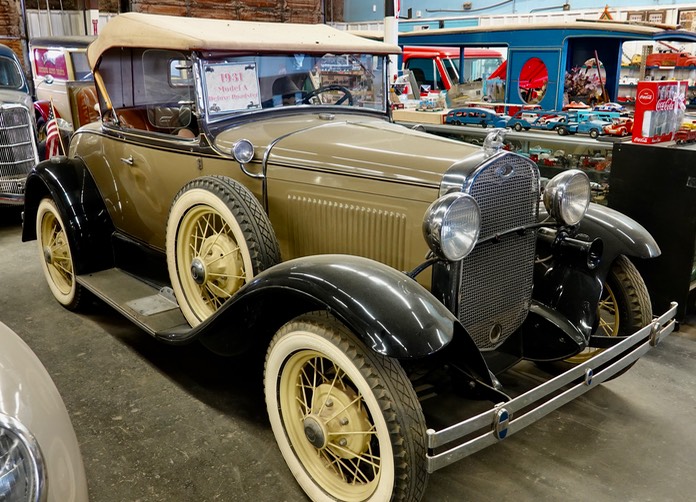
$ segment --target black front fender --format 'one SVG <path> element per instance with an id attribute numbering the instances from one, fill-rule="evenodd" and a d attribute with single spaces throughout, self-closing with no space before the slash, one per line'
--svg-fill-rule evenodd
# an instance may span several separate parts
<path id="1" fill-rule="evenodd" d="M 661 254 L 658 244 L 649 232 L 641 225 L 633 219 L 618 211 L 602 205 L 591 203 L 588 208 L 585 218 L 581 222 L 579 231 L 588 235 L 591 239 L 601 238 L 604 244 L 603 258 L 600 265 L 600 276 L 605 277 L 614 260 L 621 254 L 644 259 L 655 258 Z"/>
<path id="2" fill-rule="evenodd" d="M 436 353 L 452 342 L 456 329 L 462 329 L 457 318 L 426 289 L 408 276 L 382 263 L 351 255 L 317 255 L 283 262 L 261 273 L 245 286 L 212 317 L 184 337 L 199 337 L 207 345 L 224 344 L 225 338 L 238 337 L 237 328 L 242 318 L 250 334 L 259 332 L 258 325 L 271 331 L 300 314 L 314 310 L 327 310 L 360 337 L 369 348 L 382 355 L 403 359 L 421 358 Z M 172 342 L 183 341 L 170 338 Z"/>
<path id="3" fill-rule="evenodd" d="M 111 251 L 110 238 L 113 232 L 113 225 L 93 178 L 81 159 L 58 156 L 40 163 L 31 171 L 27 178 L 22 236 L 23 241 L 36 240 L 36 218 L 38 206 L 43 198 L 50 197 L 54 201 L 63 221 L 70 246 L 76 274 L 80 274 L 113 267 L 113 255 Z"/>

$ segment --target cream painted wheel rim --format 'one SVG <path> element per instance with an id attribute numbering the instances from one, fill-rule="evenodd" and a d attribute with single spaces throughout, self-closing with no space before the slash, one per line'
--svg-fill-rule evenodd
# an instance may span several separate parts
<path id="1" fill-rule="evenodd" d="M 74 300 L 76 287 L 72 256 L 64 227 L 53 201 L 44 198 L 39 207 L 37 218 L 37 226 L 38 242 L 42 259 L 42 266 L 50 289 L 58 301 L 67 306 Z"/>
<path id="2" fill-rule="evenodd" d="M 395 482 L 395 458 L 388 426 L 378 398 L 362 372 L 356 365 L 352 356 L 324 337 L 328 333 L 322 326 L 314 326 L 309 329 L 307 324 L 297 326 L 285 326 L 288 330 L 271 345 L 266 362 L 265 393 L 270 422 L 280 450 L 294 476 L 311 499 L 316 502 L 360 502 L 364 501 L 377 502 L 391 499 Z M 307 426 L 323 433 L 325 438 L 312 438 Z M 327 406 L 327 398 L 332 398 L 331 406 Z"/>
<path id="3" fill-rule="evenodd" d="M 371 495 L 379 481 L 381 470 L 381 460 L 378 446 L 373 447 L 371 439 L 376 433 L 375 425 L 371 421 L 363 397 L 356 391 L 350 378 L 328 358 L 310 350 L 297 353 L 290 357 L 284 369 L 280 384 L 279 401 L 287 434 L 301 462 L 318 484 L 325 490 L 340 500 L 351 501 L 364 500 Z"/>
<path id="4" fill-rule="evenodd" d="M 210 316 L 246 282 L 252 278 L 250 258 L 244 244 L 240 245 L 241 230 L 232 227 L 219 211 L 208 205 L 202 204 L 190 208 L 182 217 L 177 234 L 176 244 L 177 266 L 182 290 L 188 304 L 197 318 L 202 320 Z"/>

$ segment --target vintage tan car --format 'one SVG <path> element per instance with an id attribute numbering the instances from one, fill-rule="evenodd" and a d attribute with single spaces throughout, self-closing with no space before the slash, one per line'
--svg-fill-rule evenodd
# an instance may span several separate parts
<path id="1" fill-rule="evenodd" d="M 640 225 L 615 211 L 589 204 L 590 188 L 585 173 L 568 170 L 547 183 L 541 204 L 541 182 L 536 165 L 525 157 L 501 149 L 500 131 L 493 131 L 482 148 L 404 128 L 389 120 L 387 56 L 400 48 L 356 37 L 329 27 L 180 18 L 130 13 L 112 19 L 87 51 L 100 98 L 101 121 L 79 129 L 72 138 L 68 154 L 40 163 L 28 180 L 23 240 L 37 239 L 46 280 L 57 301 L 76 310 L 87 294 L 97 295 L 154 337 L 173 345 L 199 341 L 220 355 L 265 350 L 265 395 L 271 424 L 282 454 L 300 485 L 313 500 L 420 500 L 430 473 L 504 438 L 626 368 L 673 329 L 674 307 L 653 321 L 646 287 L 627 256 L 649 258 L 660 254 L 655 241 Z M 437 429 L 427 427 L 428 396 L 454 391 L 493 403 L 487 412 Z M 495 376 L 521 360 L 561 361 L 571 369 L 518 397 L 507 393 Z"/>
<path id="2" fill-rule="evenodd" d="M 21 338 L 0 321 L 0 501 L 86 502 L 88 498 L 86 479 L 78 442 L 67 411 L 57 388 L 38 358 Z"/>

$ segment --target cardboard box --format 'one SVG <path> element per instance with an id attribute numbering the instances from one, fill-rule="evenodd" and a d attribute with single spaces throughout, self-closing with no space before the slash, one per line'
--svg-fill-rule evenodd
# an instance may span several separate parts
<path id="1" fill-rule="evenodd" d="M 392 116 L 395 122 L 408 122 L 428 124 L 443 124 L 447 110 L 437 111 L 418 111 L 411 109 L 400 109 L 392 111 Z"/>
<path id="2" fill-rule="evenodd" d="M 636 143 L 651 144 L 672 140 L 676 131 L 679 129 L 684 115 L 688 83 L 684 81 L 639 81 L 637 87 L 632 141 Z"/>

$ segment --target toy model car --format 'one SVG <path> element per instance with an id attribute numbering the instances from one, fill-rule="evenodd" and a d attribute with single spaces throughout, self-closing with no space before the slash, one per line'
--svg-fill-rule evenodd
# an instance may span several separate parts
<path id="1" fill-rule="evenodd" d="M 32 100 L 27 82 L 18 59 L 12 50 L 7 46 L 0 44 L 0 205 L 14 205 L 21 206 L 24 201 L 24 188 L 27 175 L 32 168 L 38 161 L 38 153 L 36 141 L 35 123 L 32 112 Z"/>
<path id="2" fill-rule="evenodd" d="M 598 112 L 611 112 L 622 113 L 626 111 L 625 107 L 619 103 L 609 102 L 597 105 L 593 108 L 593 111 Z"/>
<path id="3" fill-rule="evenodd" d="M 579 110 L 569 113 L 567 123 L 562 124 L 556 129 L 559 135 L 564 135 L 580 133 L 581 134 L 587 134 L 594 138 L 604 134 L 604 130 L 605 126 L 610 125 L 613 118 L 618 118 L 619 113 L 611 112 L 588 112 Z M 599 115 L 603 113 L 608 118 L 603 118 Z"/>
<path id="4" fill-rule="evenodd" d="M 499 115 L 494 110 L 477 107 L 466 107 L 452 110 L 448 112 L 445 118 L 445 123 L 455 125 L 477 125 L 485 128 L 489 126 L 496 127 L 506 127 L 510 117 L 505 115 Z"/>
<path id="5" fill-rule="evenodd" d="M 690 67 L 696 66 L 696 56 L 688 52 L 681 52 L 671 51 L 669 52 L 658 52 L 647 56 L 646 61 L 646 66 L 667 66 Z"/>
<path id="6" fill-rule="evenodd" d="M 646 287 L 628 257 L 651 258 L 660 250 L 645 228 L 618 212 L 589 203 L 590 188 L 586 173 L 569 169 L 547 182 L 542 197 L 539 170 L 530 159 L 505 150 L 500 130 L 492 131 L 482 148 L 395 125 L 389 118 L 387 60 L 399 47 L 353 36 L 324 25 L 266 24 L 128 13 L 111 19 L 88 51 L 99 95 L 102 121 L 82 127 L 72 137 L 68 155 L 40 163 L 28 179 L 23 240 L 37 239 L 44 275 L 56 299 L 68 309 L 77 309 L 87 293 L 99 296 L 154 337 L 172 345 L 198 341 L 221 355 L 260 350 L 266 352 L 264 385 L 268 414 L 281 452 L 299 483 L 312 500 L 420 500 L 430 473 L 502 439 L 624 369 L 672 330 L 676 306 L 653 321 Z M 438 393 L 455 390 L 492 403 L 488 412 L 438 430 L 428 429 L 418 388 Z M 516 398 L 506 391 L 495 376 L 521 360 L 568 361 L 574 366 L 544 385 Z"/>
<path id="7" fill-rule="evenodd" d="M 10 328 L 0 322 L 0 501 L 86 502 L 88 498 L 86 479 L 78 443 L 64 403 L 56 387 L 46 370 L 32 350 Z"/>
<path id="8" fill-rule="evenodd" d="M 508 120 L 507 125 L 517 131 L 533 129 L 541 130 L 558 131 L 561 126 L 569 121 L 567 112 L 543 111 L 532 111 L 523 109 L 515 114 Z"/>
<path id="9" fill-rule="evenodd" d="M 630 135 L 632 133 L 633 125 L 633 119 L 626 117 L 620 117 L 622 118 L 615 119 L 609 124 L 604 126 L 604 134 L 608 135 L 617 136 L 621 136 L 621 137 Z"/>

